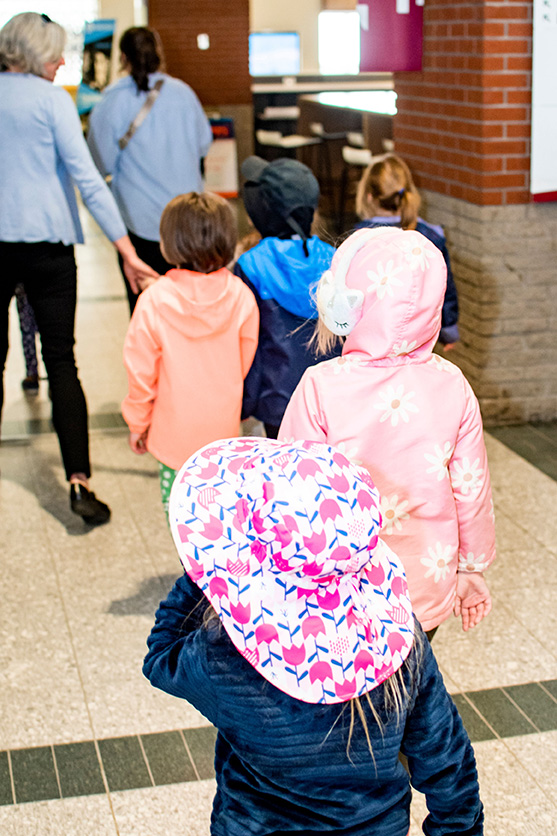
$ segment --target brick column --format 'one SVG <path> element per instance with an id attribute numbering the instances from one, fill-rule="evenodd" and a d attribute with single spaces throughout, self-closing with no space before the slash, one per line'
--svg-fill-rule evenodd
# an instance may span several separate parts
<path id="1" fill-rule="evenodd" d="M 557 418 L 557 284 L 555 250 L 557 246 L 557 204 L 531 204 L 529 187 L 531 111 L 532 0 L 426 0 L 424 11 L 424 71 L 395 75 L 395 87 L 398 97 L 394 131 L 396 151 L 409 163 L 424 198 L 424 217 L 445 226 L 461 305 L 461 343 L 449 356 L 463 368 L 479 397 L 486 424 Z"/>

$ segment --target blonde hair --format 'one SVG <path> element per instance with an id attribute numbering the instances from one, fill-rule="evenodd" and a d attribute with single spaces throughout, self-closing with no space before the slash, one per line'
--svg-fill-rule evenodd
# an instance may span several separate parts
<path id="1" fill-rule="evenodd" d="M 356 201 L 356 212 L 361 219 L 366 219 L 374 216 L 379 209 L 395 215 L 400 214 L 402 229 L 415 229 L 418 218 L 418 212 L 421 200 L 413 181 L 411 173 L 406 163 L 398 156 L 389 154 L 371 163 L 364 172 L 358 186 Z"/>
<path id="2" fill-rule="evenodd" d="M 397 725 L 400 724 L 402 714 L 410 699 L 423 654 L 423 634 L 416 630 L 414 634 L 414 642 L 410 653 L 400 668 L 386 680 L 382 683 L 383 687 L 385 713 L 389 716 L 395 715 Z M 350 714 L 346 752 L 350 760 L 350 747 L 354 733 L 357 715 L 361 723 L 372 760 L 375 761 L 366 711 L 368 709 L 383 736 L 383 722 L 370 696 L 370 691 L 360 696 L 353 698 L 344 705 L 349 706 Z M 208 601 L 201 600 L 194 609 L 198 607 L 200 603 L 205 603 L 205 609 L 202 616 L 202 627 L 208 630 L 220 630 L 222 626 L 222 621 L 213 607 Z M 328 732 L 326 740 L 343 715 L 344 707 Z M 407 671 L 408 686 L 405 680 L 404 671 Z"/>
<path id="3" fill-rule="evenodd" d="M 220 269 L 230 263 L 233 258 L 237 239 L 237 230 L 231 207 L 225 199 L 215 194 L 190 192 L 176 197 L 168 203 L 162 214 L 160 224 L 161 251 L 169 263 L 200 273 L 209 273 Z"/>
<path id="4" fill-rule="evenodd" d="M 412 650 L 401 667 L 383 683 L 384 703 L 386 715 L 395 715 L 397 725 L 400 724 L 401 716 L 411 697 L 411 693 L 421 661 L 423 654 L 423 636 L 421 632 L 415 631 Z M 350 722 L 346 751 L 349 758 L 350 744 L 353 736 L 357 715 L 362 726 L 370 754 L 375 764 L 368 723 L 366 716 L 366 708 L 369 710 L 382 735 L 383 733 L 383 723 L 371 699 L 370 692 L 367 692 L 361 696 L 350 700 Z M 408 685 L 405 683 L 404 670 L 408 671 Z"/>
<path id="5" fill-rule="evenodd" d="M 44 77 L 44 67 L 47 62 L 56 62 L 62 57 L 66 40 L 65 30 L 57 23 L 40 14 L 32 12 L 25 12 L 14 16 L 0 29 L 0 71 L 5 71 L 13 67 L 23 73 L 30 73 L 40 77 Z"/>

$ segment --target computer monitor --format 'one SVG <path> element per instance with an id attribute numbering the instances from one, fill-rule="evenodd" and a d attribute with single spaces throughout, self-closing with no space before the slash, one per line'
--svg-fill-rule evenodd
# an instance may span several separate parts
<path id="1" fill-rule="evenodd" d="M 254 32 L 249 35 L 249 70 L 251 76 L 285 76 L 298 74 L 300 70 L 300 35 L 296 32 Z"/>

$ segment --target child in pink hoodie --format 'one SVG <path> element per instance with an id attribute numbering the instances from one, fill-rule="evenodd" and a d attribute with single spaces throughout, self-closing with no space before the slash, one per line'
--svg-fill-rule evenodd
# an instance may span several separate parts
<path id="1" fill-rule="evenodd" d="M 160 227 L 162 255 L 176 267 L 157 280 L 139 296 L 124 343 L 124 361 L 128 375 L 129 391 L 122 405 L 122 412 L 130 431 L 130 448 L 139 455 L 148 451 L 159 461 L 162 499 L 165 510 L 176 471 L 191 454 L 209 442 L 238 435 L 244 382 L 257 348 L 259 317 L 257 305 L 252 291 L 225 267 L 233 258 L 236 241 L 236 226 L 229 203 L 216 195 L 191 192 L 173 199 L 163 211 Z"/>
<path id="2" fill-rule="evenodd" d="M 357 231 L 342 244 L 316 290 L 320 320 L 319 343 L 329 348 L 335 336 L 346 336 L 342 356 L 308 368 L 294 393 L 281 424 L 279 438 L 324 441 L 367 468 L 380 492 L 383 520 L 382 537 L 404 563 L 414 611 L 429 635 L 453 612 L 461 616 L 464 631 L 476 625 L 491 609 L 490 595 L 482 573 L 495 557 L 494 525 L 489 475 L 479 406 L 472 390 L 459 368 L 432 352 L 441 326 L 441 311 L 446 285 L 446 267 L 440 251 L 417 231 L 386 227 Z"/>

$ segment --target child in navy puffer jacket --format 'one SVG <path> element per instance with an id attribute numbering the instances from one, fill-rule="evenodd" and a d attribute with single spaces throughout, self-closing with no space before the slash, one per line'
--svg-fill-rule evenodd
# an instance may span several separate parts
<path id="1" fill-rule="evenodd" d="M 244 161 L 241 171 L 246 178 L 243 194 L 246 211 L 263 240 L 239 257 L 234 272 L 241 277 L 255 294 L 260 313 L 260 329 L 257 353 L 244 387 L 243 418 L 253 416 L 264 423 L 267 436 L 275 439 L 288 402 L 306 368 L 318 361 L 310 344 L 317 315 L 311 291 L 331 263 L 335 248 L 311 234 L 312 221 L 319 199 L 319 184 L 309 168 L 296 160 L 283 158 L 269 163 L 254 155 Z M 340 353 L 338 348 L 330 357 Z"/>

